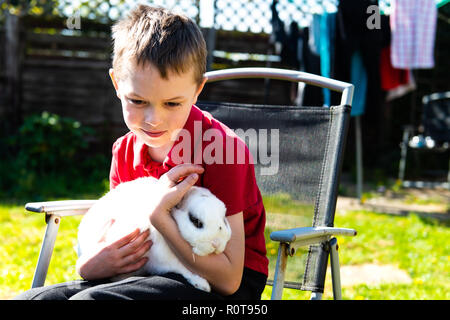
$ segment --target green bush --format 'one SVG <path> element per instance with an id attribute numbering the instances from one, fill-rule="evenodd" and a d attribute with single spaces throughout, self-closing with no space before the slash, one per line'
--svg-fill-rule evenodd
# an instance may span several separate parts
<path id="1" fill-rule="evenodd" d="M 108 175 L 109 162 L 104 155 L 87 156 L 88 143 L 86 138 L 95 134 L 93 129 L 83 126 L 78 121 L 47 112 L 37 115 L 32 115 L 26 118 L 16 134 L 4 139 L 3 144 L 8 153 L 0 161 L 0 174 L 2 178 L 0 182 L 1 197 L 24 198 L 38 200 L 50 198 L 69 197 L 75 193 L 87 194 L 97 191 L 101 193 L 104 189 L 104 183 L 103 179 L 107 179 Z"/>
<path id="2" fill-rule="evenodd" d="M 76 160 L 77 153 L 87 148 L 87 144 L 84 138 L 89 134 L 93 134 L 91 129 L 81 126 L 81 123 L 72 119 L 61 117 L 55 114 L 51 114 L 44 111 L 41 115 L 34 115 L 26 118 L 19 130 L 17 141 L 20 148 L 18 160 L 23 162 L 23 165 L 29 169 L 36 172 L 47 173 L 65 170 Z"/>

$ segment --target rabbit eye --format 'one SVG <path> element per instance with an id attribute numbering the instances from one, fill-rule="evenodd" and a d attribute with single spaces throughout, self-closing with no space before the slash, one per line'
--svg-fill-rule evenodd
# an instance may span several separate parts
<path id="1" fill-rule="evenodd" d="M 189 212 L 189 217 L 190 221 L 194 224 L 195 227 L 201 229 L 199 228 L 203 228 L 203 223 L 197 218 Z"/>

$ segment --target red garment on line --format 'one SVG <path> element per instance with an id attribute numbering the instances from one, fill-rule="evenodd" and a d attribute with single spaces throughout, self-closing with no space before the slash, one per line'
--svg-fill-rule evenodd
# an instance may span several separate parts
<path id="1" fill-rule="evenodd" d="M 391 53 L 390 55 L 391 48 L 389 45 L 381 50 L 380 59 L 380 68 L 381 88 L 386 91 L 393 89 L 401 85 L 406 85 L 409 81 L 409 70 L 405 69 L 400 69 L 394 68 L 391 62 Z"/>

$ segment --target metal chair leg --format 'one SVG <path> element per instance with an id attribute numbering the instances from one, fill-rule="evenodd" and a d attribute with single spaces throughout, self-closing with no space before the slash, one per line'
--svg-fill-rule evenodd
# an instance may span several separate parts
<path id="1" fill-rule="evenodd" d="M 363 162 L 362 140 L 361 127 L 360 120 L 360 116 L 356 116 L 355 119 L 355 127 L 356 151 L 356 155 L 357 177 L 357 196 L 360 202 L 362 201 L 363 185 Z"/>
<path id="2" fill-rule="evenodd" d="M 281 242 L 279 246 L 277 259 L 275 271 L 273 287 L 272 291 L 271 300 L 281 300 L 284 286 L 285 273 L 289 248 L 289 244 Z"/>
<path id="3" fill-rule="evenodd" d="M 38 260 L 33 279 L 31 288 L 41 287 L 44 285 L 48 269 L 56 238 L 59 227 L 61 217 L 53 215 L 49 215 L 47 218 L 47 226 L 44 238 L 42 244 L 41 249 Z"/>
<path id="4" fill-rule="evenodd" d="M 399 166 L 399 172 L 398 179 L 403 183 L 405 176 L 405 171 L 407 154 L 408 144 L 410 133 L 409 129 L 404 129 L 402 142 L 401 145 L 401 156 Z"/>
<path id="5" fill-rule="evenodd" d="M 332 278 L 333 296 L 335 300 L 342 300 L 341 288 L 340 273 L 340 269 L 338 253 L 338 245 L 337 240 L 336 238 L 332 238 L 329 242 L 330 248 L 330 256 L 331 274 Z"/>
<path id="6" fill-rule="evenodd" d="M 447 189 L 449 189 L 450 191 L 450 156 L 449 159 L 448 169 L 447 182 Z"/>

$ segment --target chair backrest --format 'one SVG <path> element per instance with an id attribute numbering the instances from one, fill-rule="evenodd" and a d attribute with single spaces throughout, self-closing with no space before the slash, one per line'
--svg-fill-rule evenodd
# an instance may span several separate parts
<path id="1" fill-rule="evenodd" d="M 423 116 L 422 120 L 424 128 L 424 134 L 434 139 L 437 143 L 450 142 L 450 90 L 449 92 L 435 93 L 423 97 Z"/>
<path id="2" fill-rule="evenodd" d="M 297 225 L 289 227 L 323 226 L 332 227 L 334 222 L 334 216 L 343 155 L 351 109 L 349 105 L 334 106 L 329 108 L 323 107 L 305 107 L 241 104 L 218 102 L 198 102 L 198 106 L 235 131 L 247 144 L 254 158 L 256 178 L 265 200 L 282 195 L 287 195 L 299 204 L 298 208 L 301 212 Z M 328 256 L 327 249 L 318 244 L 309 247 L 301 290 L 323 292 Z M 351 92 L 350 100 L 345 101 L 351 104 Z"/>

